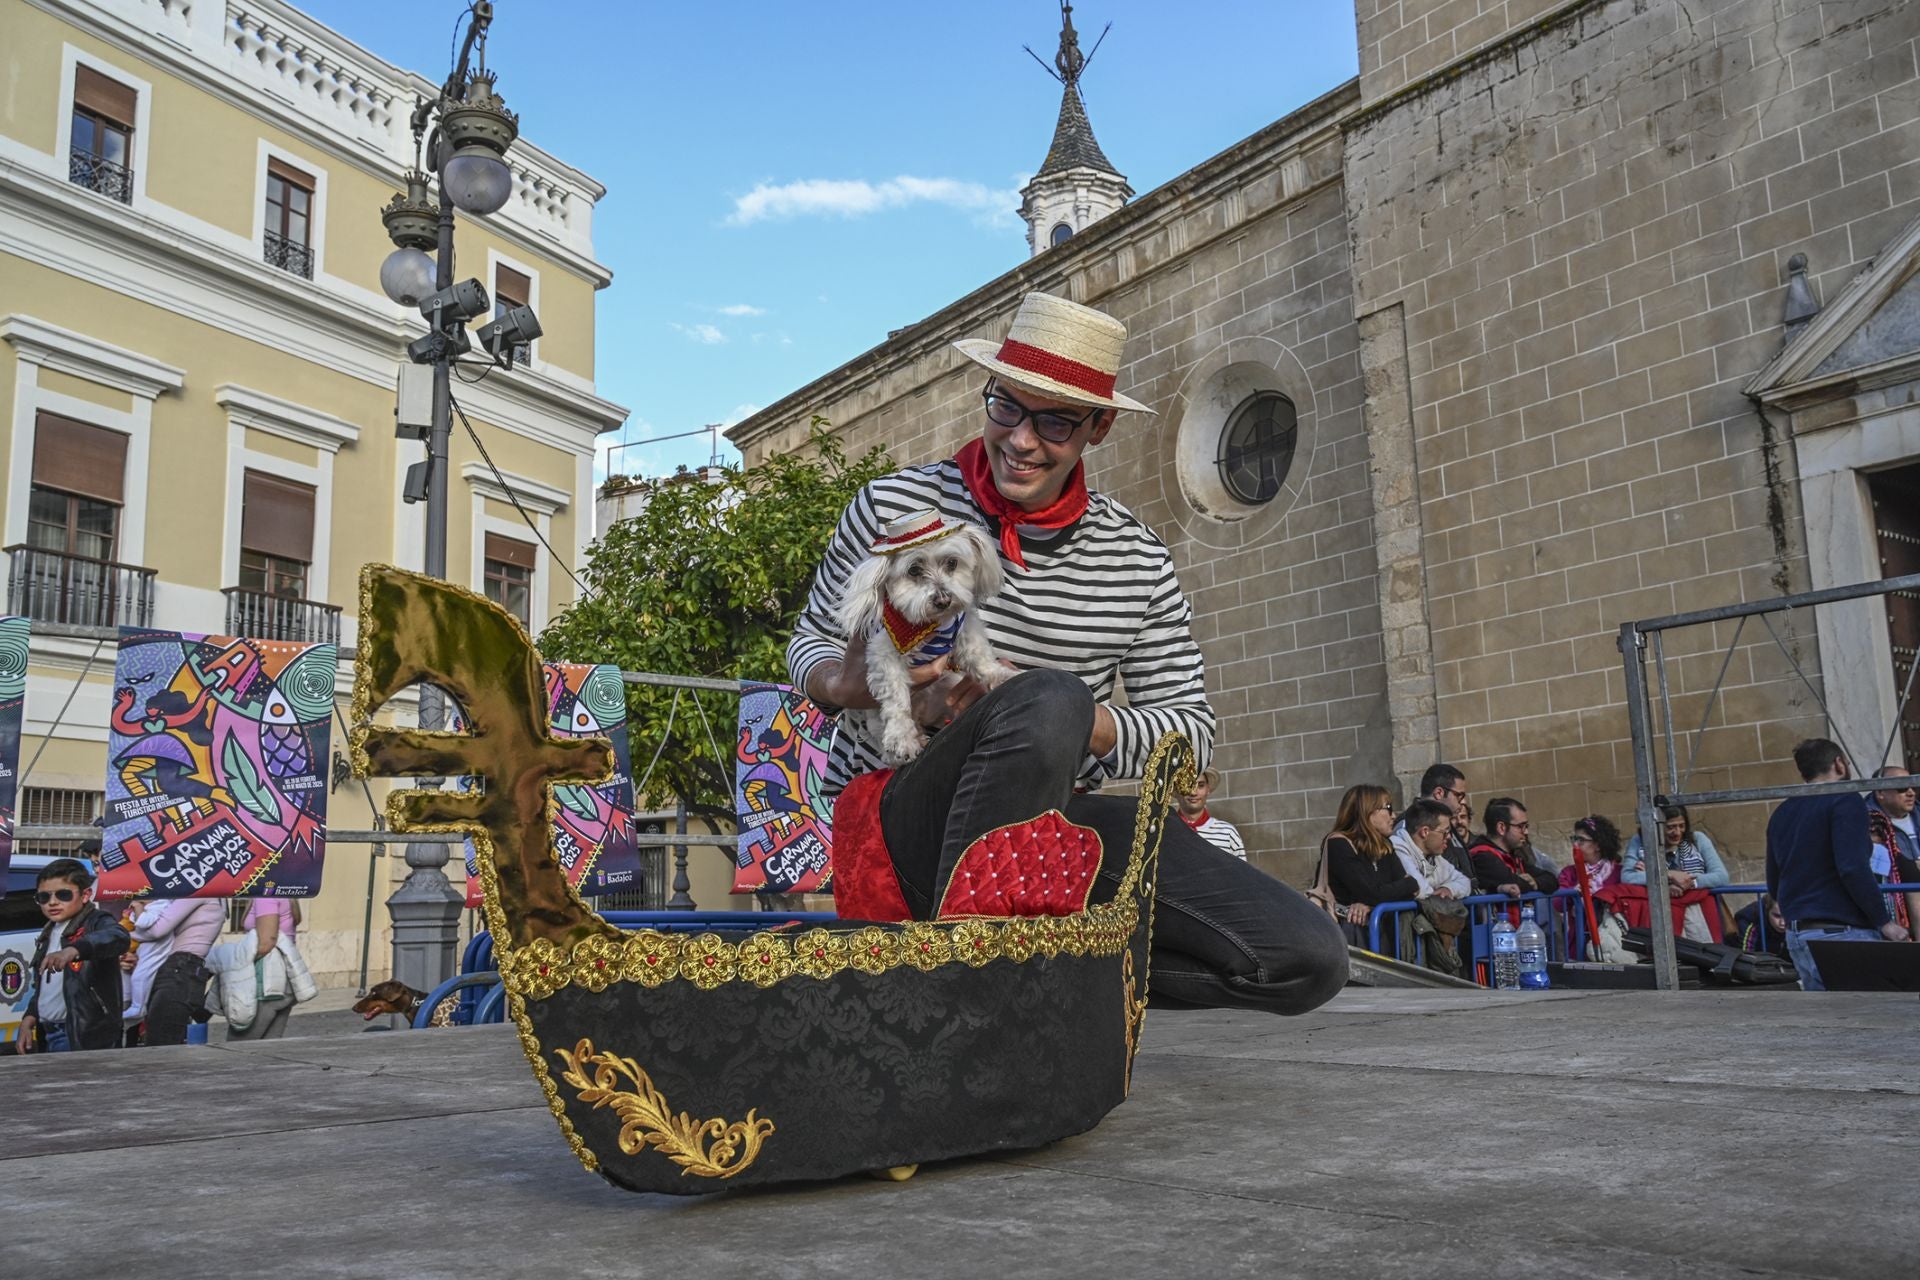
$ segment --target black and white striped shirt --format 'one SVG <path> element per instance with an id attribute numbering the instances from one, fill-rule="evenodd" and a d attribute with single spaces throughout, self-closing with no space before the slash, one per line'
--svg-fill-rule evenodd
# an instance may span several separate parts
<path id="1" fill-rule="evenodd" d="M 1159 736 L 1171 730 L 1187 734 L 1203 768 L 1210 757 L 1215 718 L 1204 688 L 1204 661 L 1190 630 L 1191 609 L 1179 586 L 1166 545 L 1117 502 L 1093 492 L 1085 516 L 1061 533 L 1021 540 L 1027 569 L 1008 566 L 1003 592 L 978 607 L 999 656 L 1022 668 L 1055 668 L 1079 675 L 1100 703 L 1110 703 L 1118 677 L 1125 679 L 1127 706 L 1109 705 L 1117 730 L 1117 745 L 1108 757 L 1086 756 L 1078 776 L 1081 787 L 1094 790 L 1107 777 L 1138 778 Z M 918 509 L 933 508 L 948 522 L 968 521 L 997 535 L 997 525 L 972 499 L 952 459 L 898 472 L 865 485 L 843 514 L 828 547 L 787 650 L 790 679 L 800 689 L 819 662 L 843 658 L 846 641 L 835 616 L 844 585 L 888 523 Z M 835 737 L 824 789 L 832 796 L 854 775 L 885 767 L 876 752 L 844 718 Z"/>

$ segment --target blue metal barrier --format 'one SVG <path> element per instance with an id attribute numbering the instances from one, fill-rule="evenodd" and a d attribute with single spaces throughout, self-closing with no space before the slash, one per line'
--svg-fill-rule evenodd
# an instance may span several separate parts
<path id="1" fill-rule="evenodd" d="M 452 1018 L 453 1025 L 475 1025 L 484 1020 L 480 1015 L 492 991 L 504 991 L 497 971 L 486 970 L 460 974 L 439 985 L 421 1002 L 410 1025 L 414 1029 L 424 1029 L 430 1026 L 433 1013 L 448 996 L 460 993 L 460 999 Z"/>
<path id="2" fill-rule="evenodd" d="M 1485 971 L 1491 957 L 1491 936 L 1494 913 L 1530 904 L 1536 906 L 1536 919 L 1547 936 L 1549 958 L 1558 961 L 1586 953 L 1587 929 L 1577 889 L 1561 889 L 1550 895 L 1538 892 L 1524 894 L 1516 899 L 1503 894 L 1482 894 L 1459 900 L 1469 909 L 1469 926 L 1460 935 L 1468 952 L 1462 958 L 1473 962 L 1474 982 L 1490 987 L 1490 975 Z M 1425 939 L 1416 933 L 1412 958 L 1400 956 L 1397 917 L 1420 909 L 1417 901 L 1405 900 L 1380 904 L 1368 913 L 1369 949 L 1380 955 L 1420 964 L 1425 964 Z M 1388 922 L 1394 922 L 1391 933 L 1387 932 Z"/>

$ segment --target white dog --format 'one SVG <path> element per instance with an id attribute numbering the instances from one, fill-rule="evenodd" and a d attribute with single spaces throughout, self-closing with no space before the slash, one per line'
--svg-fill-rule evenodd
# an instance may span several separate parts
<path id="1" fill-rule="evenodd" d="M 848 636 L 866 635 L 867 682 L 879 705 L 875 711 L 847 711 L 877 729 L 881 754 L 891 765 L 903 764 L 919 755 L 927 736 L 912 715 L 909 670 L 950 654 L 950 668 L 992 688 L 1012 674 L 997 658 L 974 606 L 999 592 L 1005 580 L 995 544 L 980 527 L 967 523 L 948 523 L 932 510 L 919 510 L 889 524 L 868 558 L 850 576 L 839 606 L 839 619 Z"/>

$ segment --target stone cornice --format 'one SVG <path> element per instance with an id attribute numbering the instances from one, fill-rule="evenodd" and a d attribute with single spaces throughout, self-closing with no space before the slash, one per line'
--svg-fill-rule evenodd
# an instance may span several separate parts
<path id="1" fill-rule="evenodd" d="M 481 461 L 469 461 L 463 465 L 461 473 L 473 490 L 485 497 L 510 504 L 515 498 L 532 513 L 550 516 L 567 507 L 573 498 L 569 491 L 515 473 L 503 471 L 496 477 L 494 470 Z"/>
<path id="2" fill-rule="evenodd" d="M 146 356 L 28 316 L 16 314 L 0 319 L 0 339 L 12 343 L 23 360 L 120 390 L 150 400 L 168 390 L 178 390 L 184 385 L 185 371 Z"/>
<path id="3" fill-rule="evenodd" d="M 225 383 L 215 389 L 215 401 L 228 411 L 229 422 L 271 434 L 330 453 L 337 453 L 343 446 L 357 443 L 361 433 L 358 425 L 335 416 L 232 383 Z"/>
<path id="4" fill-rule="evenodd" d="M 278 0 L 200 0 L 182 20 L 152 0 L 24 0 L 103 41 L 156 64 L 222 100 L 299 138 L 301 142 L 398 189 L 414 155 L 407 121 L 416 95 L 437 93 L 437 87 L 422 76 L 395 67 Z M 603 289 L 612 279 L 611 271 L 592 257 L 591 208 L 606 192 L 603 185 L 521 138 L 506 157 L 515 170 L 515 196 L 503 212 L 478 220 L 524 252 L 549 260 Z M 258 46 L 249 72 L 249 60 L 232 41 Z M 250 37 L 242 18 L 269 21 Z M 350 115 L 335 103 L 341 95 L 356 108 Z M 312 96 L 313 106 L 303 106 L 294 93 Z M 322 78 L 336 86 L 336 93 L 323 92 Z M 278 38 L 263 42 L 260 30 Z"/>
<path id="5" fill-rule="evenodd" d="M 1340 86 L 1087 227 L 1060 246 L 1050 248 L 735 425 L 724 434 L 742 450 L 799 415 L 843 399 L 892 372 L 924 360 L 924 382 L 938 377 L 962 357 L 946 355 L 953 340 L 974 335 L 1011 315 L 1020 297 L 1031 290 L 1049 291 L 1091 305 L 1147 270 L 1134 264 L 1133 247 L 1164 232 L 1178 255 L 1220 236 L 1231 235 L 1250 216 L 1268 209 L 1248 210 L 1238 191 L 1251 177 L 1270 170 L 1278 176 L 1275 204 L 1288 204 L 1342 178 L 1338 154 L 1327 164 L 1323 149 L 1340 149 L 1342 119 L 1358 104 L 1358 79 Z M 1179 213 L 1203 210 L 1216 200 L 1222 207 L 1216 224 L 1186 226 Z M 1094 283 L 1093 266 L 1117 258 L 1120 266 Z"/>

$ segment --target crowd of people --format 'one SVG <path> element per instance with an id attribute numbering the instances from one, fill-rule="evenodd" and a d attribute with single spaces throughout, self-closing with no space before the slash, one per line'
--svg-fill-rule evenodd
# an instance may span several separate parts
<path id="1" fill-rule="evenodd" d="M 29 967 L 33 986 L 13 1048 L 19 1054 L 187 1043 L 191 1025 L 212 1019 L 211 998 L 226 1016 L 228 1041 L 282 1037 L 295 1002 L 296 980 L 306 975 L 295 944 L 300 917 L 297 903 L 265 899 L 249 899 L 239 938 L 223 943 L 228 903 L 221 899 L 153 899 L 131 902 L 118 916 L 95 901 L 96 877 L 90 860 L 58 857 L 38 872 L 35 899 L 45 920 Z"/>
<path id="2" fill-rule="evenodd" d="M 1476 835 L 1466 774 L 1443 762 L 1425 771 L 1415 800 L 1398 810 L 1387 788 L 1364 783 L 1347 788 L 1322 847 L 1320 879 L 1352 942 L 1367 945 L 1372 914 L 1385 904 L 1415 903 L 1415 910 L 1397 914 L 1397 954 L 1412 954 L 1411 939 L 1423 935 L 1428 967 L 1459 976 L 1468 969 L 1458 941 L 1469 921 L 1464 899 L 1488 894 L 1513 899 L 1583 887 L 1602 901 L 1600 935 L 1589 942 L 1592 959 L 1632 963 L 1621 941 L 1626 925 L 1645 926 L 1644 896 L 1649 874 L 1665 874 L 1677 935 L 1697 943 L 1725 943 L 1793 959 L 1805 989 L 1822 989 L 1806 940 L 1910 939 L 1920 912 L 1920 838 L 1916 838 L 1915 789 L 1906 785 L 1784 801 L 1769 826 L 1766 893 L 1725 921 L 1713 891 L 1733 881 L 1717 845 L 1681 805 L 1660 808 L 1662 845 L 1656 870 L 1638 833 L 1624 841 L 1617 823 L 1601 813 L 1578 818 L 1567 833 L 1573 861 L 1559 867 L 1537 846 L 1527 806 L 1515 796 L 1493 797 L 1480 812 Z M 1853 776 L 1838 745 L 1814 738 L 1797 747 L 1794 760 L 1805 782 L 1835 782 Z M 1550 934 L 1555 926 L 1552 912 L 1540 910 L 1536 920 Z M 1877 777 L 1904 777 L 1904 767 L 1888 766 Z"/>

